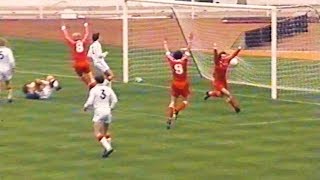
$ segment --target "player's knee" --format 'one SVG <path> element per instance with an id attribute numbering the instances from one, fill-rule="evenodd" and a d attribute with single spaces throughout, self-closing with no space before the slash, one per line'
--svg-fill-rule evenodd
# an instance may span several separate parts
<path id="1" fill-rule="evenodd" d="M 222 96 L 222 92 L 221 91 L 217 91 L 215 92 L 214 92 L 217 97 L 221 97 Z"/>
<path id="2" fill-rule="evenodd" d="M 186 100 L 184 100 L 183 103 L 187 106 L 188 105 L 188 101 Z"/>
<path id="3" fill-rule="evenodd" d="M 175 104 L 174 101 L 172 101 L 170 102 L 168 107 L 173 108 L 174 108 Z"/>
<path id="4" fill-rule="evenodd" d="M 227 100 L 225 101 L 229 103 L 231 101 L 231 97 L 227 97 L 226 99 Z"/>
<path id="5" fill-rule="evenodd" d="M 96 139 L 99 141 L 105 136 L 99 133 L 96 134 Z"/>

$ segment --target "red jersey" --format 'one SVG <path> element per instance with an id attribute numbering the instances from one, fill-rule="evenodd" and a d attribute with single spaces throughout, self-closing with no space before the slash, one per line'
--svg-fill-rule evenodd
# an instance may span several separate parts
<path id="1" fill-rule="evenodd" d="M 89 43 L 87 39 L 89 34 L 89 32 L 88 27 L 85 27 L 85 33 L 83 38 L 75 41 L 71 38 L 70 37 L 67 31 L 68 30 L 63 30 L 64 36 L 67 41 L 69 46 L 71 50 L 72 56 L 73 59 L 75 64 L 80 63 L 86 62 L 87 60 L 87 52 L 89 45 Z"/>
<path id="2" fill-rule="evenodd" d="M 71 50 L 73 61 L 74 59 L 75 63 L 82 61 L 86 61 L 87 59 L 87 52 L 89 44 L 86 40 L 76 40 L 78 41 L 68 42 L 68 43 Z"/>
<path id="3" fill-rule="evenodd" d="M 171 52 L 167 52 L 166 55 L 167 61 L 168 61 L 172 72 L 172 76 L 174 81 L 187 81 L 187 69 L 188 59 L 189 53 L 186 52 L 182 58 L 177 60 L 172 57 L 170 53 Z"/>
<path id="4" fill-rule="evenodd" d="M 217 51 L 215 48 L 214 53 L 214 64 L 215 64 L 214 68 L 214 72 L 213 76 L 215 81 L 226 81 L 227 72 L 230 62 L 233 58 L 237 56 L 240 51 L 240 49 L 239 49 L 232 54 L 232 55 L 224 57 L 220 57 L 219 59 Z"/>
<path id="5" fill-rule="evenodd" d="M 214 72 L 214 79 L 217 80 L 226 80 L 226 76 L 229 65 L 229 60 L 225 58 L 220 58 L 222 59 L 218 61 L 216 65 L 215 63 Z"/>

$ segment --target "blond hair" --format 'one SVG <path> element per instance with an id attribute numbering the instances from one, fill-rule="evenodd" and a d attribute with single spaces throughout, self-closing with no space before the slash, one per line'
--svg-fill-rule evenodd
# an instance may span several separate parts
<path id="1" fill-rule="evenodd" d="M 0 37 L 0 46 L 6 46 L 7 44 L 7 40 L 4 38 Z"/>
<path id="2" fill-rule="evenodd" d="M 72 34 L 72 39 L 75 40 L 80 40 L 82 37 L 81 33 L 77 32 L 76 32 Z"/>

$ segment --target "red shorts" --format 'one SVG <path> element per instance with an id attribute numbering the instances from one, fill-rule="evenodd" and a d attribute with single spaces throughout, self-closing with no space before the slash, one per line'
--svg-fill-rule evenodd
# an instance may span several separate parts
<path id="1" fill-rule="evenodd" d="M 78 62 L 73 65 L 74 68 L 76 72 L 79 76 L 82 76 L 83 73 L 87 73 L 91 72 L 90 67 L 90 66 L 89 62 L 85 61 L 81 62 Z"/>
<path id="2" fill-rule="evenodd" d="M 189 96 L 190 92 L 189 87 L 189 83 L 186 81 L 173 81 L 171 85 L 171 94 L 172 96 L 177 97 L 181 96 L 185 98 L 187 98 Z"/>
<path id="3" fill-rule="evenodd" d="M 227 90 L 228 90 L 228 88 L 227 81 L 225 80 L 215 80 L 217 81 L 213 81 L 213 86 L 216 91 L 222 91 L 223 88 Z"/>

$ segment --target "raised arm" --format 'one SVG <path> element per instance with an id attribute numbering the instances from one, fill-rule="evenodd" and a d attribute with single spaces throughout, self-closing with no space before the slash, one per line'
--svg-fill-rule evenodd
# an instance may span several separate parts
<path id="1" fill-rule="evenodd" d="M 89 34 L 89 30 L 88 23 L 84 23 L 83 25 L 85 29 L 84 38 L 83 36 L 82 42 L 86 41 L 88 38 Z"/>
<path id="2" fill-rule="evenodd" d="M 213 56 L 214 54 L 213 59 L 214 63 L 217 64 L 218 62 L 218 52 L 216 43 L 214 43 L 213 48 Z"/>
<path id="3" fill-rule="evenodd" d="M 64 35 L 64 37 L 68 42 L 72 44 L 75 43 L 73 39 L 70 37 L 65 25 L 64 25 L 60 27 L 62 28 L 61 29 Z"/>
<path id="4" fill-rule="evenodd" d="M 190 50 L 192 46 L 193 37 L 193 33 L 191 32 L 188 38 L 187 51 L 191 51 Z"/>
<path id="5" fill-rule="evenodd" d="M 241 46 L 239 46 L 237 50 L 232 53 L 232 54 L 228 56 L 228 60 L 230 61 L 238 55 L 241 50 Z"/>
<path id="6" fill-rule="evenodd" d="M 164 39 L 163 43 L 164 49 L 166 52 L 170 52 L 168 47 L 167 40 L 168 39 Z"/>

